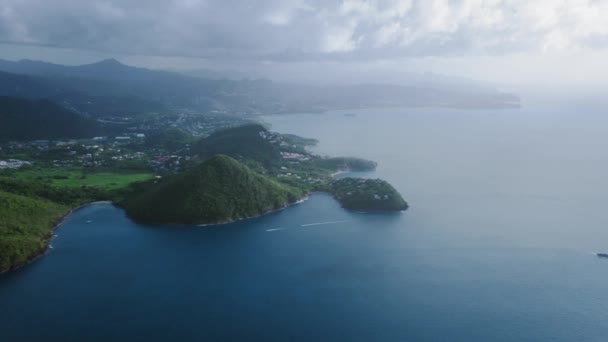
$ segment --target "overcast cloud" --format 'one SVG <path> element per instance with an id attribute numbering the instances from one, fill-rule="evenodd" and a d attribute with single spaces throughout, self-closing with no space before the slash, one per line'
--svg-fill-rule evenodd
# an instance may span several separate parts
<path id="1" fill-rule="evenodd" d="M 494 58 L 499 61 L 509 56 L 536 55 L 566 56 L 578 53 L 589 54 L 604 54 L 608 45 L 608 1 L 594 0 L 380 0 L 374 1 L 352 0 L 339 1 L 335 0 L 173 0 L 0 0 L 0 41 L 13 44 L 29 44 L 88 50 L 111 54 L 133 54 L 144 56 L 202 57 L 206 60 L 245 66 L 260 63 L 301 63 L 320 62 L 383 63 L 388 64 L 421 59 L 439 66 L 456 61 Z M 9 49 L 11 44 L 4 44 L 2 49 Z"/>

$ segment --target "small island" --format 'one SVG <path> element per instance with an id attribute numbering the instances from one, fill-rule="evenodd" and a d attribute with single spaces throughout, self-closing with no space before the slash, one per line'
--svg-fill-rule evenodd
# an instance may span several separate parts
<path id="1" fill-rule="evenodd" d="M 329 186 L 329 192 L 333 194 L 334 198 L 341 204 L 343 208 L 350 210 L 368 212 L 380 212 L 403 211 L 408 209 L 408 204 L 397 191 L 394 187 L 384 180 L 378 179 L 350 178 L 345 178 L 332 182 Z"/>

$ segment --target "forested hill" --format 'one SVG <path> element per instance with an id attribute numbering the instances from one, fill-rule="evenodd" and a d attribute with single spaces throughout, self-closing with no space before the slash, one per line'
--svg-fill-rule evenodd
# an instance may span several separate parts
<path id="1" fill-rule="evenodd" d="M 31 101 L 25 99 L 10 97 L 4 97 L 0 96 L 0 141 L 18 140 L 19 141 L 43 139 L 85 138 L 100 134 L 101 128 L 99 124 L 95 121 L 68 110 L 50 101 L 46 100 Z"/>
<path id="2" fill-rule="evenodd" d="M 193 150 L 204 160 L 219 154 L 227 155 L 236 159 L 244 159 L 255 160 L 264 164 L 268 164 L 280 158 L 279 149 L 268 141 L 263 135 L 269 134 L 267 129 L 263 126 L 259 124 L 249 124 L 226 129 L 215 132 L 208 137 L 197 141 L 193 146 Z"/>
<path id="3" fill-rule="evenodd" d="M 163 180 L 156 184 L 150 182 L 140 185 L 144 191 L 131 194 L 123 204 L 129 216 L 140 221 L 154 223 L 218 223 L 231 221 L 263 214 L 272 210 L 281 208 L 296 201 L 304 195 L 304 191 L 280 183 L 268 177 L 256 173 L 241 163 L 227 156 L 220 155 L 211 158 L 183 174 L 176 175 Z"/>

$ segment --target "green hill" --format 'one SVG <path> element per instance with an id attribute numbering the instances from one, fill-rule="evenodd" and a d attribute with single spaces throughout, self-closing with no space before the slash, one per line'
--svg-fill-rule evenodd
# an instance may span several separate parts
<path id="1" fill-rule="evenodd" d="M 263 137 L 260 133 L 267 134 L 268 130 L 260 124 L 250 124 L 241 126 L 220 130 L 212 134 L 208 137 L 200 140 L 193 144 L 192 149 L 196 153 L 203 159 L 207 159 L 216 155 L 221 154 L 226 155 L 239 160 L 254 160 L 266 165 L 268 165 L 281 158 L 278 148 Z"/>
<path id="2" fill-rule="evenodd" d="M 329 190 L 345 209 L 368 212 L 389 211 L 402 211 L 408 209 L 408 205 L 396 189 L 387 182 L 380 179 L 344 178 L 333 182 L 329 186 Z"/>
<path id="3" fill-rule="evenodd" d="M 5 271 L 25 263 L 46 249 L 46 244 L 51 232 L 51 227 L 67 212 L 68 207 L 45 200 L 32 198 L 5 192 L 0 190 L 0 244 L 0 272 Z"/>
<path id="4" fill-rule="evenodd" d="M 156 184 L 149 183 L 148 189 L 131 195 L 122 203 L 130 217 L 140 221 L 152 223 L 183 223 L 188 224 L 221 223 L 259 215 L 272 210 L 281 208 L 296 201 L 303 196 L 303 192 L 280 183 L 254 172 L 241 163 L 227 156 L 218 155 L 211 158 L 183 174 L 173 176 Z"/>
<path id="5" fill-rule="evenodd" d="M 102 129 L 97 122 L 70 111 L 52 102 L 46 100 L 32 101 L 24 99 L 11 97 L 0 97 L 0 140 L 22 140 L 76 138 L 91 137 L 100 133 Z"/>

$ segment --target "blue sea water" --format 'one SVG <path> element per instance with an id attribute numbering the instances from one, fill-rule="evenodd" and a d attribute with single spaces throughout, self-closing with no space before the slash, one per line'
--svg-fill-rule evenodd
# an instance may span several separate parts
<path id="1" fill-rule="evenodd" d="M 379 170 L 362 176 L 384 178 L 393 184 L 409 202 L 412 209 L 400 214 L 364 214 L 345 211 L 329 196 L 317 193 L 303 203 L 263 217 L 221 226 L 142 226 L 127 219 L 123 211 L 108 204 L 93 204 L 72 214 L 58 230 L 49 254 L 21 270 L 0 276 L 0 341 L 97 341 L 120 340 L 323 341 L 606 341 L 608 334 L 608 260 L 597 258 L 593 253 L 608 250 L 608 118 L 598 111 L 536 107 L 523 110 L 487 111 L 463 111 L 440 109 L 417 109 L 363 110 L 331 113 L 264 117 L 276 131 L 318 138 L 321 143 L 314 149 L 321 154 L 360 156 L 378 161 Z"/>

